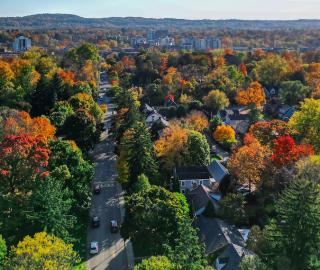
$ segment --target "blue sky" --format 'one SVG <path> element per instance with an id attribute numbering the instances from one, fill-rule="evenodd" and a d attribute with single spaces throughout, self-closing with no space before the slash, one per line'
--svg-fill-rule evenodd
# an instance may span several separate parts
<path id="1" fill-rule="evenodd" d="M 297 19 L 301 18 L 310 19 L 320 19 L 320 0 L 0 0 L 0 16 L 21 16 L 40 13 L 61 13 L 74 14 L 86 17 L 134 16 L 161 18 L 165 17 L 176 18 L 199 19 L 227 19 L 231 18 L 248 19 Z"/>

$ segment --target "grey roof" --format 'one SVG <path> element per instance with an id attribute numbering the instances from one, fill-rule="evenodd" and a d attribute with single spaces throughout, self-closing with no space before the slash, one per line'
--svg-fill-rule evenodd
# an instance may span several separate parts
<path id="1" fill-rule="evenodd" d="M 199 185 L 198 187 L 191 191 L 187 194 L 187 198 L 190 204 L 192 204 L 192 206 L 195 213 L 201 209 L 203 209 L 204 210 L 207 205 L 209 200 L 213 201 L 213 199 L 210 195 L 211 190 L 207 187 L 203 185 Z"/>
<path id="2" fill-rule="evenodd" d="M 184 180 L 209 179 L 212 177 L 211 176 L 206 166 L 180 166 L 180 167 L 176 167 L 175 173 L 178 180 Z"/>
<path id="3" fill-rule="evenodd" d="M 219 183 L 230 173 L 228 171 L 219 161 L 215 160 L 209 164 L 207 168 L 211 175 L 214 180 Z"/>
<path id="4" fill-rule="evenodd" d="M 206 254 L 210 254 L 232 243 L 240 246 L 244 246 L 245 242 L 241 234 L 236 227 L 225 222 L 220 219 L 214 218 L 208 218 L 200 215 L 197 219 L 196 224 L 199 228 L 200 238 L 205 244 L 206 250 Z"/>
<path id="5" fill-rule="evenodd" d="M 248 256 L 253 256 L 256 254 L 255 253 L 241 246 L 234 244 L 229 244 L 225 251 L 217 258 L 221 259 L 225 259 L 226 261 L 226 265 L 221 269 L 226 270 L 240 270 L 239 265 L 243 257 Z"/>

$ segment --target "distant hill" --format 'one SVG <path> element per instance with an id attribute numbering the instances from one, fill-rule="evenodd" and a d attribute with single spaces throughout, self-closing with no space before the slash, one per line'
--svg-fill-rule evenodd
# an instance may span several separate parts
<path id="1" fill-rule="evenodd" d="M 136 28 L 168 28 L 172 27 L 179 28 L 203 28 L 201 29 L 214 28 L 249 29 L 301 29 L 320 28 L 320 20 L 254 20 L 189 20 L 168 18 L 158 19 L 135 17 L 120 17 L 98 18 L 84 18 L 79 16 L 66 14 L 39 14 L 35 15 L 20 17 L 0 17 L 0 29 L 35 29 L 39 28 L 43 29 L 56 28 L 94 27 Z"/>

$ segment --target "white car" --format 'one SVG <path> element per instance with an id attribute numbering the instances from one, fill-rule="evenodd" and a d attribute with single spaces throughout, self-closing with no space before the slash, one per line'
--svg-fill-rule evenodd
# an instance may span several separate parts
<path id="1" fill-rule="evenodd" d="M 92 255 L 97 254 L 99 253 L 99 249 L 98 242 L 96 241 L 92 241 L 90 244 L 90 254 Z"/>

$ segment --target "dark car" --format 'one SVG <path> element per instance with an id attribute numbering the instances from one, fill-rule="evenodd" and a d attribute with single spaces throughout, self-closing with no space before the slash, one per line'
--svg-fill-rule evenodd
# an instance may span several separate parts
<path id="1" fill-rule="evenodd" d="M 110 223 L 110 229 L 112 233 L 117 233 L 119 230 L 119 228 L 117 220 L 111 220 Z"/>
<path id="2" fill-rule="evenodd" d="M 95 184 L 93 190 L 94 190 L 94 194 L 100 194 L 101 190 L 101 185 L 99 184 Z"/>
<path id="3" fill-rule="evenodd" d="M 97 216 L 93 216 L 92 219 L 92 226 L 95 227 L 99 227 L 100 225 L 100 218 Z"/>

